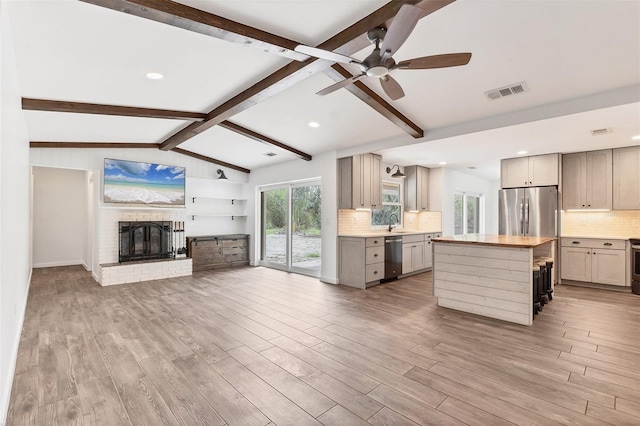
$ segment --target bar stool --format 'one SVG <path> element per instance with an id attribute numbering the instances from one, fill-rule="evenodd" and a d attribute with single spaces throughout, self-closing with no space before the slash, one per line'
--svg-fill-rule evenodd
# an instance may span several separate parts
<path id="1" fill-rule="evenodd" d="M 553 265 L 553 258 L 549 257 L 543 257 L 542 260 L 544 260 L 546 264 L 547 278 L 547 280 L 545 289 L 547 293 L 548 300 L 552 300 L 553 298 L 552 294 L 553 292 L 553 275 L 552 271 Z"/>
<path id="2" fill-rule="evenodd" d="M 548 283 L 548 274 L 546 265 L 546 261 L 541 258 L 534 259 L 534 264 L 540 268 L 539 277 L 539 295 L 541 306 L 543 306 L 550 301 L 546 290 Z"/>
<path id="3" fill-rule="evenodd" d="M 532 273 L 533 295 L 533 315 L 537 315 L 540 310 L 542 309 L 540 301 L 539 278 L 540 280 L 540 267 L 534 264 L 532 267 Z"/>

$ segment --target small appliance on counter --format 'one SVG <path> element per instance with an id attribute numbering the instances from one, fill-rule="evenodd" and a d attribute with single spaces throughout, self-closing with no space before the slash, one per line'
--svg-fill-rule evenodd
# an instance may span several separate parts
<path id="1" fill-rule="evenodd" d="M 631 248 L 631 290 L 633 294 L 640 295 L 640 238 L 630 238 Z"/>

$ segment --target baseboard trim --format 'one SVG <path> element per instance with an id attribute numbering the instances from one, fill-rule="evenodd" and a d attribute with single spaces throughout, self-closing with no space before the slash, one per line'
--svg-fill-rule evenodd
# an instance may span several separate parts
<path id="1" fill-rule="evenodd" d="M 50 262 L 33 264 L 33 268 L 45 268 L 49 267 L 68 266 L 82 265 L 85 269 L 89 270 L 85 264 L 84 261 L 80 260 L 77 260 L 73 261 L 68 261 Z"/>
<path id="2" fill-rule="evenodd" d="M 13 356 L 11 357 L 8 372 L 7 382 L 3 388 L 5 390 L 5 394 L 0 396 L 0 425 L 5 425 L 8 413 L 9 406 L 13 382 L 17 361 L 18 351 L 26 314 L 26 310 L 28 298 L 32 277 L 32 268 L 29 269 L 27 290 L 23 301 L 22 312 L 22 317 L 21 317 L 17 335 L 14 344 L 14 348 L 12 352 Z"/>
<path id="3" fill-rule="evenodd" d="M 320 281 L 324 283 L 335 284 L 339 284 L 339 282 L 337 278 L 325 277 L 321 276 L 319 279 Z"/>

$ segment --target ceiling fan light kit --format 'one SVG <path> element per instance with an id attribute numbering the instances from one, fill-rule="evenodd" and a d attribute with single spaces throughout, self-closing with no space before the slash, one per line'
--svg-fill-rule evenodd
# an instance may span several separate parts
<path id="1" fill-rule="evenodd" d="M 340 81 L 318 92 L 317 95 L 326 95 L 354 83 L 364 77 L 374 77 L 379 79 L 383 91 L 393 100 L 401 99 L 405 94 L 400 84 L 388 74 L 397 69 L 423 69 L 444 68 L 465 65 L 469 63 L 472 53 L 441 54 L 411 59 L 396 63 L 392 56 L 405 42 L 415 27 L 422 14 L 422 9 L 413 5 L 405 4 L 400 9 L 388 29 L 382 28 L 375 28 L 368 31 L 367 36 L 375 48 L 363 61 L 341 54 L 313 47 L 302 45 L 296 46 L 295 51 L 321 59 L 337 62 L 356 65 L 361 69 L 361 74 Z"/>

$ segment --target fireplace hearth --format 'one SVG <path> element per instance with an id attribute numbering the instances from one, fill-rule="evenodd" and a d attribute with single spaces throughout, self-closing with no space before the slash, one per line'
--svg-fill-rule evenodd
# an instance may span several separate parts
<path id="1" fill-rule="evenodd" d="M 135 261 L 161 259 L 172 258 L 174 254 L 172 243 L 172 238 L 173 230 L 171 221 L 121 221 L 119 224 L 119 263 Z"/>

